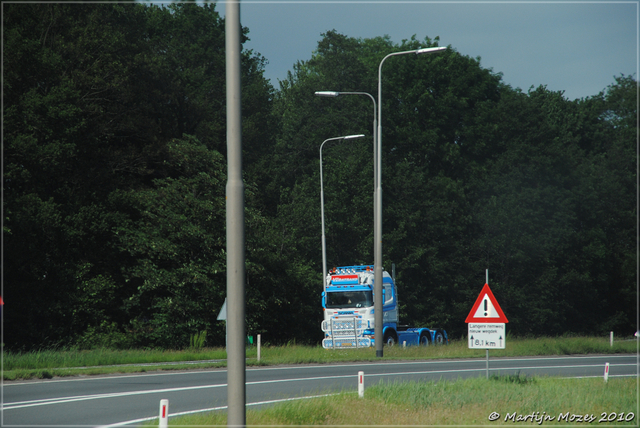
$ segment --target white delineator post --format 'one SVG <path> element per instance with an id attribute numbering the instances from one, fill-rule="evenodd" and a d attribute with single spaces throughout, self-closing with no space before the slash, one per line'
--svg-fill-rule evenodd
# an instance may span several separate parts
<path id="1" fill-rule="evenodd" d="M 360 398 L 363 398 L 364 396 L 364 373 L 363 371 L 359 371 L 358 374 L 358 394 Z"/>
<path id="2" fill-rule="evenodd" d="M 612 330 L 610 333 L 610 346 L 613 347 L 614 336 L 614 332 Z"/>
<path id="3" fill-rule="evenodd" d="M 257 337 L 257 361 L 260 361 L 261 353 L 261 334 L 258 334 Z"/>
<path id="4" fill-rule="evenodd" d="M 604 377 L 604 381 L 607 382 L 608 382 L 609 370 L 609 362 L 605 363 Z"/>
<path id="5" fill-rule="evenodd" d="M 159 428 L 167 428 L 168 426 L 168 409 L 169 403 L 168 399 L 163 399 L 160 401 L 159 416 Z"/>

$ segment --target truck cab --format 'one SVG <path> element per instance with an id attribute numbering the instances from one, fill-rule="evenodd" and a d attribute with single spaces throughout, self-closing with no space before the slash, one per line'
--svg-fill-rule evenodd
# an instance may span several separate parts
<path id="1" fill-rule="evenodd" d="M 327 349 L 369 347 L 375 345 L 374 282 L 374 267 L 370 265 L 337 267 L 330 271 L 325 278 L 325 290 L 322 294 L 322 302 L 324 319 L 321 326 L 325 336 L 322 342 L 323 347 Z M 394 280 L 387 271 L 383 271 L 383 335 L 382 339 L 387 346 L 392 346 L 396 343 L 427 346 L 431 343 L 439 344 L 448 343 L 447 333 L 442 329 L 433 329 L 398 325 L 397 289 Z"/>
<path id="2" fill-rule="evenodd" d="M 323 329 L 326 339 L 337 335 L 331 333 L 332 322 L 335 329 L 356 331 L 356 336 L 362 336 L 362 340 L 345 341 L 340 343 L 339 347 L 358 346 L 371 346 L 375 343 L 373 335 L 374 323 L 374 268 L 370 266 L 346 266 L 332 269 L 326 276 L 326 290 L 322 297 L 322 303 L 324 315 Z M 397 324 L 398 314 L 396 292 L 393 280 L 386 270 L 383 274 L 383 324 Z"/>

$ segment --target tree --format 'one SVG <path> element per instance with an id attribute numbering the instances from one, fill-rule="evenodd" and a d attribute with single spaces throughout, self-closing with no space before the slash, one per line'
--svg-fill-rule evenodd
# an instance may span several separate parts
<path id="1" fill-rule="evenodd" d="M 5 76 L 4 149 L 5 174 L 3 178 L 5 247 L 4 296 L 7 303 L 5 318 L 12 328 L 5 331 L 5 344 L 16 347 L 37 347 L 69 343 L 87 325 L 87 317 L 110 323 L 104 312 L 111 305 L 117 262 L 103 253 L 110 238 L 111 228 L 121 217 L 105 208 L 104 201 L 109 191 L 120 184 L 124 176 L 144 171 L 138 135 L 128 135 L 123 126 L 108 125 L 128 114 L 126 89 L 130 82 L 127 66 L 140 49 L 133 41 L 140 39 L 136 22 L 144 11 L 141 5 L 87 5 L 26 4 L 8 4 L 3 17 L 5 36 L 4 63 Z M 77 306 L 98 299 L 100 303 L 90 308 Z"/>
<path id="2" fill-rule="evenodd" d="M 619 303 L 633 296 L 631 244 L 635 174 L 630 136 L 637 134 L 635 103 L 636 80 L 622 77 L 605 93 L 585 100 L 571 101 L 541 86 L 526 93 L 502 83 L 500 75 L 480 67 L 480 59 L 465 57 L 450 47 L 447 52 L 423 58 L 408 55 L 394 58 L 394 66 L 383 70 L 383 253 L 387 270 L 393 261 L 397 266 L 402 322 L 445 327 L 454 335 L 465 333 L 463 321 L 484 280 L 484 270 L 490 268 L 492 288 L 512 321 L 512 331 L 517 334 L 598 333 L 612 326 L 631 328 L 632 309 Z M 275 107 L 283 125 L 272 160 L 277 166 L 269 189 L 279 195 L 275 212 L 282 231 L 280 248 L 291 250 L 287 256 L 318 271 L 320 256 L 317 206 L 317 145 L 326 138 L 353 133 L 368 133 L 370 118 L 366 98 L 342 96 L 331 100 L 313 98 L 314 90 L 375 92 L 378 63 L 387 53 L 437 45 L 437 39 L 421 42 L 413 38 L 394 46 L 388 38 L 352 39 L 332 31 L 324 34 L 310 61 L 299 61 L 277 95 Z M 336 145 L 325 158 L 325 209 L 329 264 L 371 263 L 371 174 L 368 144 L 349 145 Z"/>
<path id="3" fill-rule="evenodd" d="M 214 6 L 183 2 L 165 7 L 137 4 L 12 3 L 4 7 L 4 134 L 3 219 L 4 259 L 5 343 L 11 351 L 54 346 L 187 347 L 191 336 L 206 330 L 208 345 L 224 343 L 224 327 L 213 319 L 225 295 L 223 184 L 225 180 L 224 27 Z M 631 333 L 634 325 L 635 277 L 636 160 L 633 143 L 637 134 L 637 80 L 621 75 L 603 93 L 573 102 L 543 86 L 524 92 L 501 83 L 501 76 L 451 48 L 437 55 L 395 57 L 383 75 L 383 267 L 397 266 L 402 323 L 444 327 L 454 337 L 465 332 L 464 320 L 489 269 L 492 287 L 516 334 L 594 333 L 614 329 Z M 395 45 L 388 37 L 353 39 L 333 30 L 323 34 L 311 59 L 298 61 L 276 93 L 263 77 L 264 57 L 246 49 L 242 54 L 244 179 L 246 183 L 247 333 L 264 333 L 272 344 L 296 340 L 316 344 L 320 338 L 321 249 L 319 147 L 326 138 L 363 133 L 366 138 L 328 143 L 323 154 L 326 234 L 329 266 L 372 263 L 372 103 L 364 96 L 314 97 L 317 90 L 377 92 L 379 61 L 390 52 L 437 46 L 438 39 L 409 39 Z"/>
<path id="4" fill-rule="evenodd" d="M 216 200 L 204 201 L 202 195 L 220 197 L 221 152 L 225 151 L 224 90 L 224 23 L 212 5 L 176 4 L 168 8 L 138 4 L 18 4 L 7 5 L 3 18 L 5 33 L 4 67 L 5 124 L 4 233 L 6 246 L 4 283 L 7 324 L 16 327 L 6 330 L 5 343 L 13 349 L 79 344 L 83 346 L 118 345 L 182 346 L 208 319 L 189 324 L 189 319 L 220 304 L 222 271 L 217 267 L 220 249 L 213 244 L 221 235 L 224 225 L 210 223 L 219 218 L 206 212 Z M 247 50 L 243 54 L 243 81 L 250 100 L 242 113 L 252 117 L 245 121 L 247 147 L 253 150 L 269 139 L 255 130 L 265 128 L 273 89 L 262 76 L 264 59 Z M 195 301 L 185 313 L 170 312 L 166 297 L 173 292 L 182 303 L 201 293 L 202 305 Z M 152 290 L 163 278 L 178 282 L 173 289 L 165 283 L 157 294 Z M 159 243 L 175 249 L 170 255 L 150 246 Z M 222 339 L 222 325 L 211 333 L 211 342 Z M 165 317 L 181 315 L 173 331 Z M 201 232 L 201 241 L 188 242 L 189 233 Z M 183 191 L 187 196 L 186 207 L 174 198 Z M 202 244 L 206 256 L 194 254 L 193 246 Z M 171 221 L 181 225 L 182 230 L 170 235 Z M 176 341 L 158 337 L 159 332 L 170 332 Z M 161 230 L 168 234 L 162 239 L 157 235 Z M 133 329 L 137 335 L 125 334 Z"/>
<path id="5" fill-rule="evenodd" d="M 494 272 L 494 288 L 504 296 L 500 299 L 503 309 L 514 314 L 510 319 L 517 332 L 537 334 L 588 333 L 604 333 L 614 327 L 631 332 L 631 308 L 620 304 L 622 299 L 632 297 L 629 272 L 622 280 L 621 273 L 628 257 L 621 254 L 631 248 L 632 222 L 636 210 L 631 203 L 635 174 L 631 165 L 631 139 L 618 137 L 629 133 L 629 128 L 612 126 L 611 117 L 621 118 L 616 114 L 611 115 L 603 94 L 588 99 L 573 102 L 565 99 L 560 92 L 551 92 L 541 87 L 524 94 L 516 93 L 504 99 L 504 114 L 500 123 L 504 150 L 492 165 L 477 200 L 475 211 L 482 231 L 474 245 L 480 260 Z M 627 97 L 633 93 L 635 84 L 627 85 Z M 622 89 L 617 85 L 609 90 L 612 94 Z M 610 156 L 616 157 L 616 162 L 609 162 Z"/>

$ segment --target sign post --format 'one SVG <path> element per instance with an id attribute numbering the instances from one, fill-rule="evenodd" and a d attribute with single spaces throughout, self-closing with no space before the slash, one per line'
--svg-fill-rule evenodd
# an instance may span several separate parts
<path id="1" fill-rule="evenodd" d="M 465 321 L 468 325 L 469 349 L 486 349 L 487 371 L 487 379 L 489 370 L 488 369 L 489 349 L 505 349 L 506 341 L 506 330 L 505 325 L 508 321 L 489 287 L 488 280 L 484 286 Z"/>

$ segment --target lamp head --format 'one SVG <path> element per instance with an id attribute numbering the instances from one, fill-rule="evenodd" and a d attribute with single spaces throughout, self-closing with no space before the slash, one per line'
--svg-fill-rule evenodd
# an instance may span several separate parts
<path id="1" fill-rule="evenodd" d="M 329 97 L 336 97 L 340 95 L 340 93 L 335 91 L 316 91 L 315 94 L 316 96 Z"/>
<path id="2" fill-rule="evenodd" d="M 429 48 L 424 48 L 416 50 L 415 52 L 417 55 L 421 54 L 434 53 L 444 51 L 448 48 L 445 47 L 433 47 Z"/>

